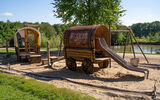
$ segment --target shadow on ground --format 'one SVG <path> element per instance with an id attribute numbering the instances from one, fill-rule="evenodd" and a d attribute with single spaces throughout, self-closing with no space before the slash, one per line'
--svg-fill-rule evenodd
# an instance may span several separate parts
<path id="1" fill-rule="evenodd" d="M 63 77 L 71 79 L 77 79 L 92 80 L 97 80 L 107 82 L 116 82 L 131 81 L 143 81 L 144 79 L 144 77 L 135 76 L 130 74 L 125 74 L 121 75 L 115 74 L 119 77 L 113 78 L 108 78 L 98 77 L 87 74 L 86 74 L 82 71 L 81 67 L 78 67 L 77 71 L 74 72 L 69 70 L 65 67 L 63 68 L 58 70 L 46 71 L 37 73 L 37 74 L 44 75 L 55 76 L 59 77 Z M 98 70 L 98 68 L 95 69 Z"/>
<path id="2" fill-rule="evenodd" d="M 139 65 L 142 67 L 147 67 L 148 68 L 160 70 L 160 64 L 152 64 L 148 63 L 150 64 L 146 63 L 140 63 Z"/>
<path id="3" fill-rule="evenodd" d="M 23 57 L 21 61 L 17 61 L 17 57 L 15 53 L 9 53 L 8 55 L 4 53 L 0 54 L 0 65 L 8 65 L 8 63 L 11 65 L 18 64 L 25 65 L 29 65 L 30 64 L 27 59 L 28 58 Z M 50 51 L 50 55 L 53 56 L 58 56 L 58 50 L 56 51 Z M 47 58 L 47 52 L 45 51 L 41 51 L 41 54 L 42 58 Z M 62 56 L 63 54 L 63 52 L 61 51 L 59 56 Z"/>

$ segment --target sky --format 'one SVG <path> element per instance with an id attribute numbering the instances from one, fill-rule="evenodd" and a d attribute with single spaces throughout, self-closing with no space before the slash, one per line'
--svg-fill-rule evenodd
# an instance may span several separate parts
<path id="1" fill-rule="evenodd" d="M 50 4 L 54 1 L 52 0 L 0 0 L 0 21 L 5 21 L 9 20 L 13 22 L 17 21 L 24 22 L 48 22 L 51 24 L 58 24 L 58 23 L 62 24 L 61 20 L 60 19 L 53 16 L 53 6 Z M 156 21 L 160 21 L 160 12 L 159 8 L 160 0 L 122 0 L 121 6 L 126 10 L 123 17 L 120 18 L 120 22 L 123 24 L 128 26 L 133 24 L 135 23 L 139 23 Z"/>

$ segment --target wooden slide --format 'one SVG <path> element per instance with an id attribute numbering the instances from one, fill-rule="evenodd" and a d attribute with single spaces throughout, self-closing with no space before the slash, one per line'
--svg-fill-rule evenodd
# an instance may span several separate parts
<path id="1" fill-rule="evenodd" d="M 108 46 L 106 43 L 105 38 L 99 38 L 99 40 L 101 47 L 105 50 L 108 55 L 120 65 L 125 68 L 132 71 L 140 72 L 145 74 L 145 78 L 148 78 L 149 74 L 149 70 L 136 67 L 135 67 L 129 63 L 127 62 L 117 54 L 112 51 Z"/>

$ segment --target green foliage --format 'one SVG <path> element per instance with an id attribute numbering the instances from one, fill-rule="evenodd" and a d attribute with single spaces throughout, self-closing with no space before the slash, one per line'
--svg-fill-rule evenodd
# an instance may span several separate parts
<path id="1" fill-rule="evenodd" d="M 48 23 L 44 22 L 43 21 L 40 25 L 40 31 L 42 36 L 42 33 L 44 37 L 45 36 L 49 39 L 50 39 L 55 35 L 55 31 L 53 27 Z"/>
<path id="2" fill-rule="evenodd" d="M 15 33 L 16 29 L 23 27 L 23 24 L 19 22 L 12 22 L 8 21 L 5 23 L 1 21 L 0 24 L 0 42 L 4 42 L 5 40 L 9 40 L 13 38 L 13 34 Z"/>
<path id="3" fill-rule="evenodd" d="M 42 36 L 41 41 L 41 47 L 47 48 L 45 47 L 47 47 L 47 42 L 49 42 L 51 48 L 58 48 L 59 44 L 60 46 L 61 33 L 60 35 L 56 35 L 54 36 L 50 39 L 49 39 L 45 36 L 42 34 L 41 38 Z"/>
<path id="4" fill-rule="evenodd" d="M 120 32 L 122 33 L 112 33 L 111 36 L 112 37 L 111 40 L 111 44 L 113 45 L 124 44 L 125 42 L 126 36 L 125 38 L 126 34 L 127 33 Z"/>
<path id="5" fill-rule="evenodd" d="M 39 82 L 33 79 L 26 79 L 23 77 L 18 77 L 4 74 L 0 73 L 0 92 L 1 90 L 0 96 L 1 100 L 35 100 L 97 100 L 94 98 L 89 96 L 72 90 L 64 88 L 58 88 L 53 85 L 51 85 L 44 83 Z"/>
<path id="6" fill-rule="evenodd" d="M 104 25 L 110 24 L 114 22 L 117 22 L 118 20 L 122 15 L 125 10 L 123 10 L 120 4 L 121 2 L 121 0 L 54 0 L 53 5 L 54 10 L 54 14 L 57 18 L 61 18 L 64 23 L 70 23 L 74 25 L 80 24 L 81 25 L 89 25 L 102 24 L 106 24 Z"/>
<path id="7" fill-rule="evenodd" d="M 17 28 L 18 29 L 24 27 L 24 24 L 40 24 L 41 40 L 41 47 L 46 48 L 47 46 L 47 42 L 49 41 L 51 49 L 52 48 L 57 48 L 60 44 L 60 42 L 63 32 L 67 29 L 73 25 L 74 24 L 57 24 L 51 25 L 48 23 L 44 22 L 40 23 L 36 23 L 24 22 L 23 23 L 19 22 L 12 22 L 8 21 L 6 22 L 0 21 L 0 46 L 5 45 L 6 38 L 7 40 L 8 38 L 13 45 L 13 36 Z M 140 23 L 132 25 L 131 28 L 132 28 L 134 33 L 135 33 L 136 39 L 140 42 L 147 42 L 151 43 L 160 42 L 160 22 L 156 21 L 157 22 L 147 23 Z M 112 45 L 116 45 L 123 44 L 125 43 L 126 33 L 113 33 L 111 37 Z M 116 22 L 114 25 L 112 23 L 111 28 L 114 29 L 127 29 L 129 28 Z"/>
<path id="8" fill-rule="evenodd" d="M 40 25 L 41 39 L 41 47 L 45 47 L 46 49 L 48 40 L 49 42 L 51 47 L 56 48 L 59 46 L 61 37 L 62 36 L 62 32 L 70 26 L 70 25 L 61 24 L 57 24 L 53 25 L 53 26 L 48 23 L 44 22 L 43 21 Z M 13 44 L 14 40 L 13 42 L 13 36 L 17 29 L 24 27 L 24 24 L 39 24 L 39 23 L 23 22 L 24 23 L 16 22 L 12 22 L 8 21 L 6 22 L 0 21 L 0 46 L 3 45 L 5 45 L 6 39 L 11 41 L 10 42 L 13 46 L 14 42 Z"/>
<path id="9" fill-rule="evenodd" d="M 49 23 L 42 22 L 40 25 L 41 39 L 41 47 L 47 47 L 47 42 L 49 42 L 50 46 L 53 48 L 57 48 L 59 46 L 60 42 L 60 38 L 59 35 L 61 34 L 60 32 L 58 36 L 57 33 L 55 30 L 60 31 L 50 25 Z M 62 29 L 61 26 L 60 29 Z"/>
<path id="10" fill-rule="evenodd" d="M 126 33 L 120 32 L 122 33 L 112 33 L 111 36 L 111 44 L 114 45 L 124 44 L 126 39 Z M 112 28 L 115 29 L 125 30 L 129 28 L 128 27 L 120 24 L 118 23 L 113 26 L 112 24 Z"/>
<path id="11" fill-rule="evenodd" d="M 160 54 L 160 51 L 156 51 L 156 54 Z"/>
<path id="12" fill-rule="evenodd" d="M 136 37 L 138 37 L 138 40 L 141 42 L 160 42 L 160 22 L 158 21 L 154 21 L 156 22 L 146 23 L 141 23 L 133 24 L 131 27 L 133 31 L 134 32 Z"/>
<path id="13" fill-rule="evenodd" d="M 61 34 L 67 29 L 73 25 L 67 24 L 54 24 L 53 27 L 55 30 L 57 35 Z"/>

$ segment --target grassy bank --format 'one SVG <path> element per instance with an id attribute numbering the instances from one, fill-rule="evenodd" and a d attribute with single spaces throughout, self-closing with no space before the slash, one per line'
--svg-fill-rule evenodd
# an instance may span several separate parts
<path id="1" fill-rule="evenodd" d="M 9 53 L 15 53 L 15 51 L 16 53 L 15 48 L 10 47 L 8 50 Z M 6 48 L 0 48 L 0 53 L 1 53 L 5 54 L 6 52 Z M 54 51 L 58 50 L 58 48 L 50 48 L 50 51 Z M 45 52 L 47 51 L 47 48 L 41 48 L 41 51 L 46 51 Z M 43 53 L 44 52 L 42 52 L 42 53 Z"/>
<path id="2" fill-rule="evenodd" d="M 58 88 L 52 85 L 50 85 L 46 83 L 42 83 L 37 81 L 33 79 L 26 79 L 23 77 L 19 77 L 6 74 L 0 73 L 0 92 L 1 90 L 0 96 L 1 100 L 97 100 L 94 98 L 89 96 L 72 90 L 64 88 Z"/>
<path id="3" fill-rule="evenodd" d="M 41 51 L 40 53 L 42 54 L 46 54 L 47 52 L 47 48 L 42 47 L 41 49 L 40 47 Z M 4 48 L 0 48 L 0 54 L 5 54 L 6 53 L 6 49 Z M 113 51 L 117 53 L 123 53 L 123 47 L 121 50 L 117 50 L 112 48 Z M 11 48 L 8 49 L 8 52 L 11 53 L 15 53 L 15 49 L 11 47 Z M 158 50 L 155 54 L 147 53 L 144 54 L 158 55 L 160 54 L 160 53 Z M 50 51 L 58 51 L 58 48 L 50 48 Z M 133 53 L 132 50 L 128 51 L 126 50 L 125 54 L 126 53 Z M 142 54 L 140 53 L 134 52 L 137 54 Z M 62 47 L 61 50 L 63 51 Z"/>
<path id="4" fill-rule="evenodd" d="M 13 48 L 9 48 L 8 51 L 10 53 L 15 53 L 15 49 Z M 6 53 L 6 49 L 4 48 L 0 48 L 0 53 Z"/>

